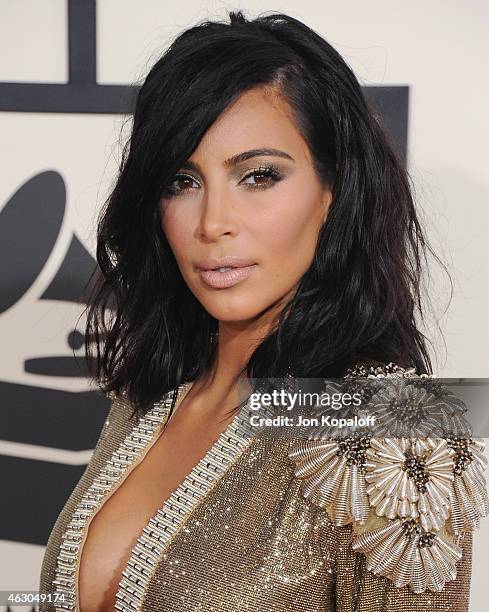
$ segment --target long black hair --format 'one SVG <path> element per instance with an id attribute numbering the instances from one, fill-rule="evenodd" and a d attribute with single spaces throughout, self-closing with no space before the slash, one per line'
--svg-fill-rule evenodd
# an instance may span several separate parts
<path id="1" fill-rule="evenodd" d="M 219 325 L 187 287 L 161 228 L 159 201 L 167 184 L 196 148 L 203 135 L 229 104 L 251 87 L 273 87 L 291 107 L 299 130 L 310 148 L 319 180 L 332 189 L 333 201 L 321 232 L 312 264 L 301 280 L 294 296 L 281 312 L 276 326 L 251 355 L 245 370 L 249 378 L 279 377 L 290 371 L 298 377 L 339 377 L 360 356 L 405 367 L 414 366 L 418 373 L 433 373 L 425 337 L 417 328 L 415 317 L 424 315 L 419 284 L 428 247 L 415 209 L 409 177 L 367 101 L 355 76 L 336 49 L 303 23 L 285 14 L 265 14 L 248 21 L 241 11 L 231 11 L 228 22 L 203 21 L 180 34 L 150 70 L 137 96 L 131 135 L 126 144 L 116 183 L 99 216 L 97 231 L 98 280 L 89 302 L 85 340 L 86 356 L 97 364 L 95 375 L 104 392 L 123 393 L 133 402 L 135 412 L 144 414 L 163 394 L 185 382 L 195 380 L 209 369 L 216 346 L 215 337 Z M 94 360 L 92 350 L 93 340 L 98 352 Z"/>

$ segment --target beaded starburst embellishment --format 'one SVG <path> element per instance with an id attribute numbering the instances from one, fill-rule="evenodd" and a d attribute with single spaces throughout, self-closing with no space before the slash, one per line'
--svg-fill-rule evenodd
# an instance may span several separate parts
<path id="1" fill-rule="evenodd" d="M 365 554 L 367 570 L 391 579 L 396 587 L 408 586 L 415 593 L 442 590 L 446 582 L 456 578 L 456 562 L 463 556 L 459 542 L 463 533 L 479 527 L 481 518 L 489 514 L 489 499 L 483 472 L 487 467 L 483 440 L 468 435 L 463 416 L 465 409 L 463 403 L 436 381 L 417 376 L 413 368 L 404 369 L 392 364 L 367 368 L 363 366 L 350 371 L 351 375 L 393 380 L 393 385 L 374 386 L 369 398 L 384 416 L 383 426 L 392 434 L 388 437 L 359 434 L 333 439 L 295 439 L 289 450 L 289 457 L 295 464 L 295 476 L 301 480 L 301 491 L 305 498 L 326 510 L 335 526 L 353 525 L 353 550 Z M 405 378 L 415 384 L 406 384 Z"/>

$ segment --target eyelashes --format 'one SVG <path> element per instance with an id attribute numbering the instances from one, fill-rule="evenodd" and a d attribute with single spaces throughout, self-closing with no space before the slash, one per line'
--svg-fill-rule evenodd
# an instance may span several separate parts
<path id="1" fill-rule="evenodd" d="M 271 165 L 265 165 L 251 170 L 246 173 L 241 180 L 240 183 L 245 180 L 249 178 L 263 178 L 267 179 L 265 183 L 266 184 L 254 183 L 255 184 L 245 183 L 253 189 L 263 189 L 268 187 L 282 180 L 283 176 L 281 171 L 276 166 L 269 164 Z"/>
<path id="2" fill-rule="evenodd" d="M 244 184 L 248 190 L 261 190 L 269 188 L 284 178 L 280 169 L 272 164 L 257 167 L 247 171 L 240 180 L 238 184 Z M 166 198 L 177 197 L 190 191 L 196 188 L 192 183 L 199 185 L 199 181 L 190 174 L 178 173 L 174 175 L 172 181 L 164 188 L 163 195 Z M 178 182 L 185 184 L 184 188 L 175 186 Z M 248 179 L 252 179 L 256 182 L 247 183 Z M 256 183 L 257 178 L 260 182 Z"/>

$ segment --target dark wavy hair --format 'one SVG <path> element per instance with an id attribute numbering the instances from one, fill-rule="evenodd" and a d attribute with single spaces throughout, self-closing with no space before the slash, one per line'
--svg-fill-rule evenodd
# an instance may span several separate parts
<path id="1" fill-rule="evenodd" d="M 280 377 L 288 372 L 306 378 L 342 376 L 359 356 L 406 367 L 414 366 L 418 373 L 433 373 L 424 335 L 418 330 L 414 317 L 423 316 L 420 291 L 422 260 L 429 248 L 417 217 L 408 175 L 368 103 L 354 74 L 337 51 L 317 33 L 298 20 L 284 14 L 265 14 L 248 21 L 241 11 L 231 11 L 228 22 L 204 21 L 180 34 L 151 69 L 138 93 L 130 138 L 126 142 L 116 183 L 97 220 L 97 280 L 88 304 L 85 346 L 88 361 L 97 365 L 94 374 L 104 393 L 125 394 L 134 405 L 134 413 L 144 414 L 164 393 L 209 371 L 215 350 L 218 324 L 187 287 L 161 228 L 159 201 L 166 186 L 196 148 L 203 135 L 229 104 L 251 87 L 273 87 L 291 107 L 299 130 L 310 148 L 319 180 L 332 189 L 333 201 L 319 237 L 313 263 L 301 279 L 295 295 L 283 309 L 274 330 L 256 347 L 245 368 L 249 379 Z M 98 353 L 93 359 L 92 342 Z"/>

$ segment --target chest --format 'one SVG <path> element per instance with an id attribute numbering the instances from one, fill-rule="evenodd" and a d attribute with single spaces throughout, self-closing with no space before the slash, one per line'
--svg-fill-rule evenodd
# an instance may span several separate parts
<path id="1" fill-rule="evenodd" d="M 162 505 L 171 495 L 199 461 L 209 450 L 227 423 L 205 422 L 197 418 L 189 419 L 179 411 L 169 422 L 165 428 L 131 467 L 110 495 L 92 516 L 87 528 L 79 564 L 79 595 L 80 607 L 83 612 L 104 612 L 114 609 L 117 593 L 124 569 L 143 530 Z"/>

